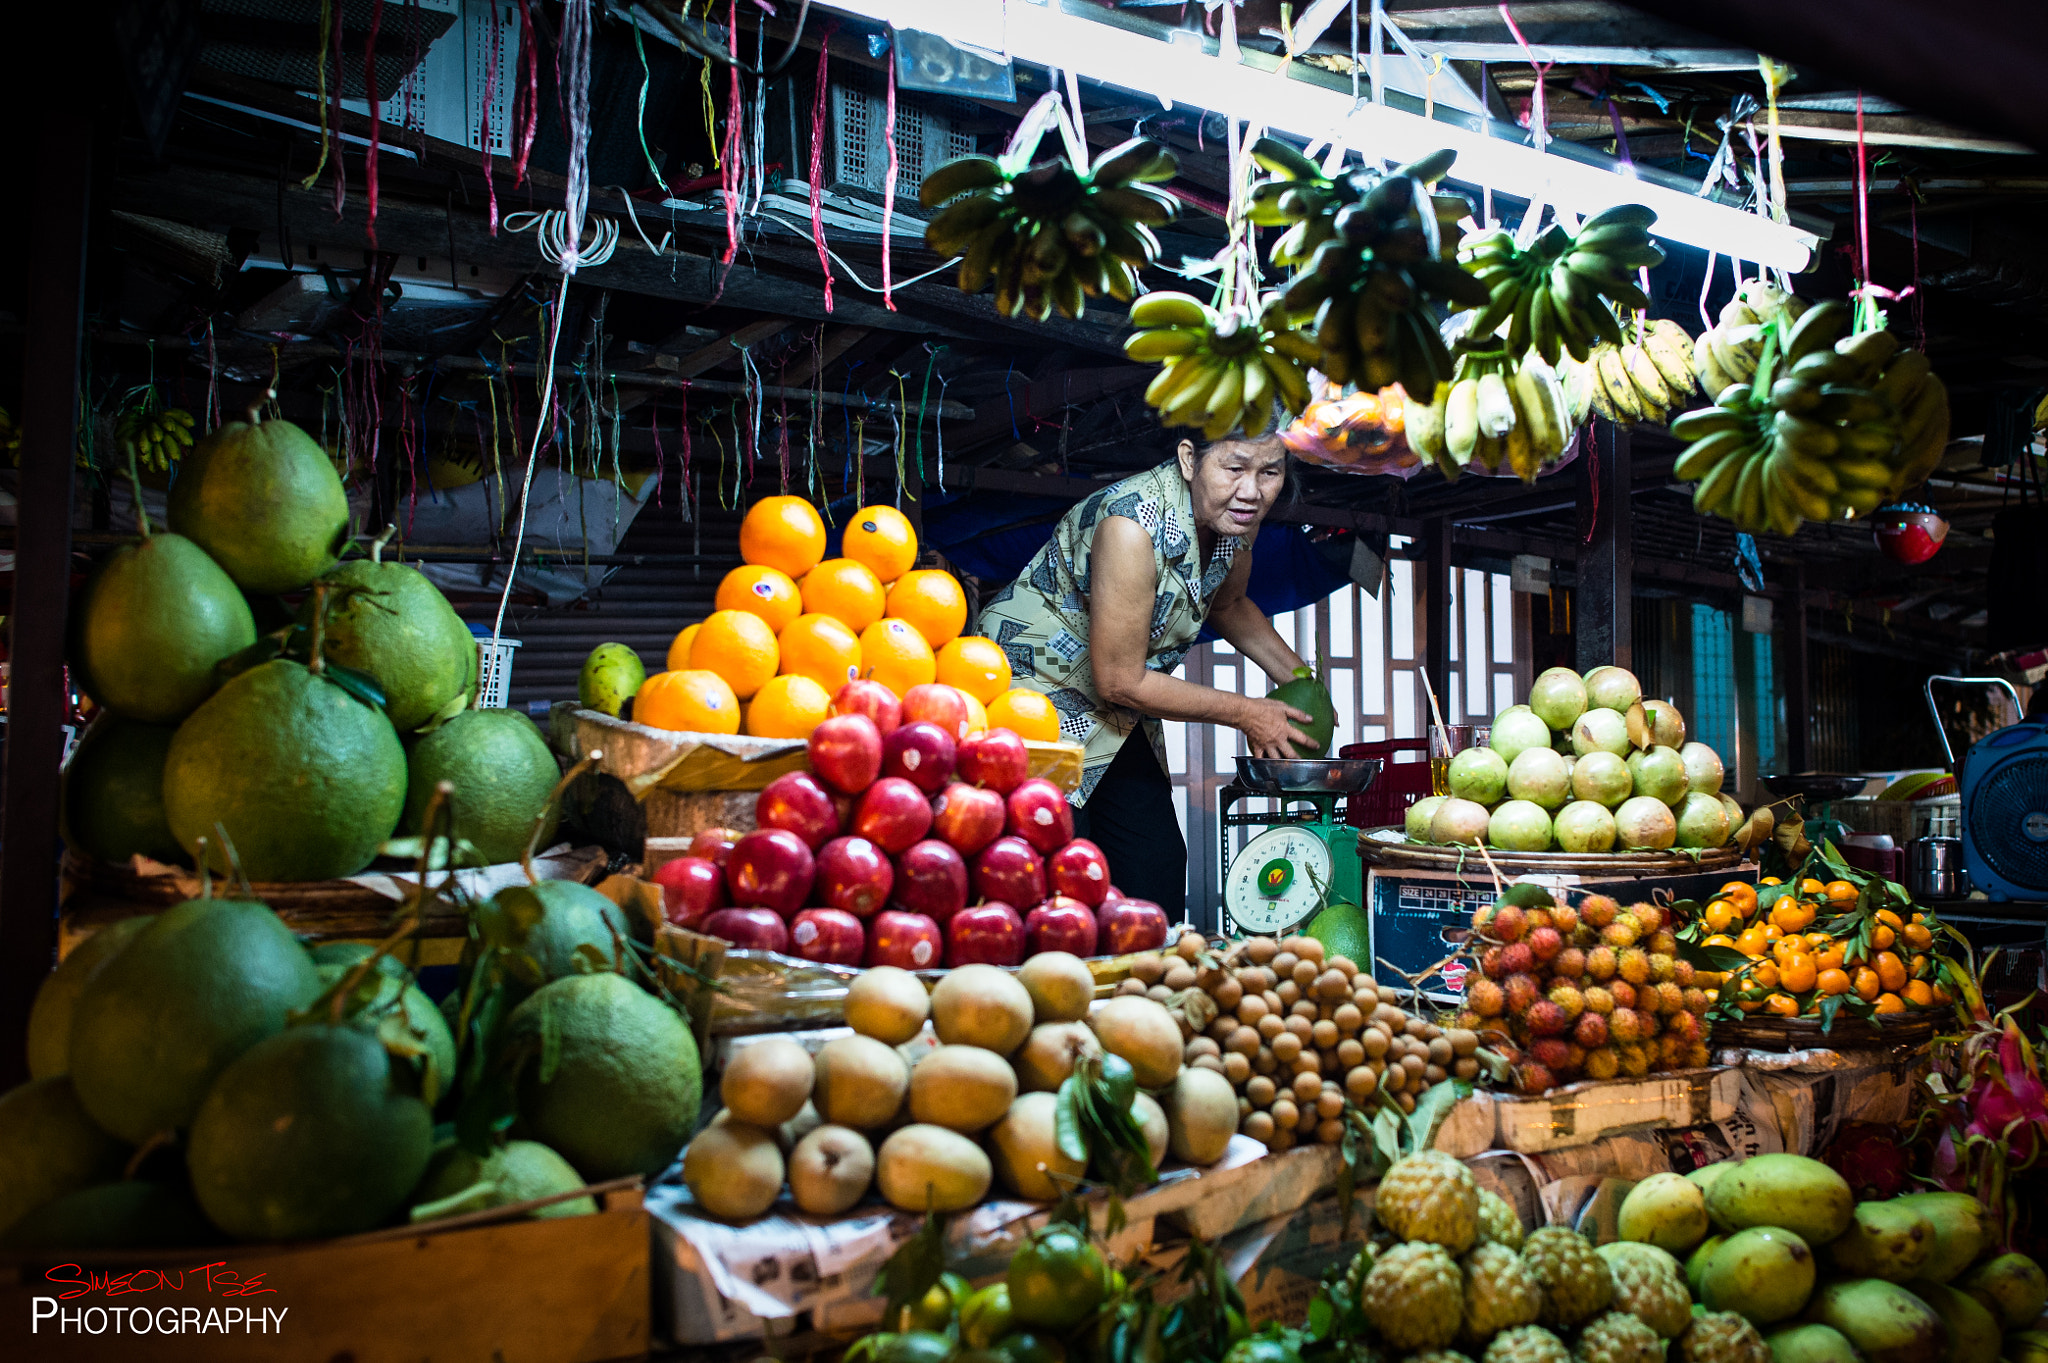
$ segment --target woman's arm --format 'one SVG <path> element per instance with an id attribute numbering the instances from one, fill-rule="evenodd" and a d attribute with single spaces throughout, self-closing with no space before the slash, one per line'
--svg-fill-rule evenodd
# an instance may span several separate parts
<path id="1" fill-rule="evenodd" d="M 1306 664 L 1284 640 L 1261 609 L 1245 594 L 1253 555 L 1249 547 L 1240 550 L 1224 583 L 1220 586 L 1207 620 L 1213 629 L 1241 653 L 1252 659 L 1277 685 L 1292 679 L 1294 669 Z"/>
<path id="2" fill-rule="evenodd" d="M 1105 701 L 1162 719 L 1224 724 L 1243 731 L 1256 756 L 1292 757 L 1291 739 L 1307 742 L 1307 736 L 1294 728 L 1289 720 L 1309 720 L 1308 714 L 1276 701 L 1239 696 L 1148 669 L 1145 664 L 1157 585 L 1150 537 L 1134 520 L 1109 516 L 1097 526 L 1092 544 L 1089 595 L 1091 665 L 1096 688 Z"/>

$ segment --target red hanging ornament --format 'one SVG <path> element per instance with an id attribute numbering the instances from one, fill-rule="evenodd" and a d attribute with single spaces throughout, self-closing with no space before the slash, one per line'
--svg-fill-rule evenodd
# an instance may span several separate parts
<path id="1" fill-rule="evenodd" d="M 1921 503 L 1895 503 L 1880 508 L 1872 517 L 1873 534 L 1878 547 L 1889 557 L 1902 564 L 1915 565 L 1927 562 L 1938 552 L 1949 529 L 1949 523 L 1931 506 Z"/>

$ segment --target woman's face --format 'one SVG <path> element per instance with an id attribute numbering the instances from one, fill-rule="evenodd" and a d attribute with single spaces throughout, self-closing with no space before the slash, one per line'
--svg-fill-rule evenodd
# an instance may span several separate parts
<path id="1" fill-rule="evenodd" d="M 1251 535 L 1276 502 L 1286 478 L 1286 448 L 1275 440 L 1256 444 L 1233 443 L 1210 448 L 1198 464 L 1191 446 L 1180 453 L 1181 470 L 1190 483 L 1195 520 L 1199 526 L 1224 536 L 1241 537 Z"/>

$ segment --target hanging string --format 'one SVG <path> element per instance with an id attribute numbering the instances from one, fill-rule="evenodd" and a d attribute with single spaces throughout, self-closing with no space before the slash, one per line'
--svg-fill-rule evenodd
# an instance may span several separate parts
<path id="1" fill-rule="evenodd" d="M 332 0 L 321 0 L 319 23 L 320 45 L 316 61 L 317 101 L 319 112 L 319 158 L 311 173 L 301 181 L 300 188 L 310 191 L 317 182 L 328 161 L 331 136 L 328 118 L 328 84 L 327 75 L 330 47 L 330 31 L 333 20 Z M 336 58 L 338 64 L 339 54 L 337 49 Z"/>
<path id="2" fill-rule="evenodd" d="M 865 411 L 853 418 L 853 436 L 849 455 L 855 478 L 855 506 L 866 506 L 868 497 L 865 491 Z"/>
<path id="3" fill-rule="evenodd" d="M 778 415 L 778 453 L 780 469 L 779 491 L 786 496 L 789 492 L 790 456 L 788 429 L 788 405 L 786 392 L 779 398 Z"/>
<path id="4" fill-rule="evenodd" d="M 928 405 L 930 389 L 939 353 L 948 348 L 942 345 L 935 348 L 927 344 L 929 359 L 921 393 L 917 422 L 916 443 L 916 456 L 917 466 L 921 479 L 924 471 L 923 438 L 923 428 Z"/>
<path id="5" fill-rule="evenodd" d="M 692 444 L 688 405 L 689 382 L 685 381 L 682 386 L 680 396 L 679 430 L 682 442 L 681 475 L 684 519 L 691 522 L 695 519 L 692 498 L 693 486 L 691 470 Z"/>
<path id="6" fill-rule="evenodd" d="M 731 63 L 723 160 L 720 167 L 728 240 L 721 263 L 730 265 L 736 256 L 738 247 L 738 196 L 740 189 L 740 160 L 742 145 L 743 104 L 739 66 Z M 738 28 L 738 0 L 731 0 L 729 38 L 736 52 Z"/>
<path id="7" fill-rule="evenodd" d="M 1704 329 L 1711 330 L 1715 324 L 1708 310 L 1708 300 L 1717 263 L 1718 253 L 1710 249 L 1708 253 L 1706 267 L 1698 303 L 1699 313 Z M 1739 273 L 1737 279 L 1739 287 Z"/>
<path id="8" fill-rule="evenodd" d="M 373 250 L 377 248 L 376 222 L 379 198 L 378 171 L 380 134 L 382 118 L 376 69 L 376 45 L 381 25 L 384 0 L 373 0 L 371 20 L 366 40 L 364 61 L 366 91 L 370 121 L 369 143 L 366 158 L 367 196 L 367 237 Z"/>
<path id="9" fill-rule="evenodd" d="M 894 424 L 894 457 L 897 483 L 896 504 L 900 510 L 905 489 L 906 475 L 907 434 L 903 422 L 903 415 L 907 405 L 906 377 L 899 371 L 892 369 L 890 374 L 898 380 L 899 400 L 892 412 L 892 420 Z"/>
<path id="10" fill-rule="evenodd" d="M 485 373 L 485 383 L 492 418 L 490 443 L 493 480 L 495 484 L 498 513 L 497 520 L 501 533 L 504 513 L 504 492 L 501 451 L 502 447 L 497 392 L 497 374 L 487 366 Z"/>
<path id="11" fill-rule="evenodd" d="M 1778 107 L 1778 93 L 1792 78 L 1791 68 L 1760 54 L 1758 60 L 1766 91 L 1769 167 L 1767 184 L 1771 219 L 1782 224 L 1789 220 Z M 1861 94 L 1859 89 L 1859 144 Z"/>
<path id="12" fill-rule="evenodd" d="M 342 65 L 344 57 L 343 36 L 343 5 L 334 5 L 332 16 L 332 23 L 335 78 L 331 93 L 333 127 L 338 131 L 342 125 Z M 346 189 L 345 156 L 338 144 L 333 157 L 332 205 L 335 218 L 338 222 L 344 214 Z"/>
<path id="13" fill-rule="evenodd" d="M 1887 318 L 1878 303 L 1879 299 L 1901 300 L 1917 295 L 1917 228 L 1914 241 L 1915 261 L 1915 282 L 1902 291 L 1894 291 L 1875 284 L 1871 276 L 1869 222 L 1869 190 L 1863 95 L 1859 88 L 1856 98 L 1857 135 L 1856 158 L 1856 215 L 1857 237 L 1854 255 L 1858 285 L 1854 291 L 1856 299 L 1853 329 L 1856 333 L 1884 328 Z"/>
<path id="14" fill-rule="evenodd" d="M 896 62 L 893 50 L 888 59 L 884 130 L 887 162 L 881 235 L 882 296 L 886 309 L 896 311 L 892 296 L 891 263 L 892 221 L 895 203 L 899 165 L 898 148 L 895 134 L 897 107 Z"/>
<path id="15" fill-rule="evenodd" d="M 569 150 L 565 190 L 566 244 L 560 264 L 565 278 L 574 274 L 579 262 L 578 244 L 582 235 L 589 197 L 590 69 L 592 20 L 590 0 L 566 0 L 558 60 L 565 59 L 567 68 L 563 78 L 566 86 Z M 616 224 L 612 235 L 616 242 Z"/>
<path id="16" fill-rule="evenodd" d="M 503 34 L 495 1 L 486 8 L 490 17 L 489 42 L 489 58 L 486 64 L 480 123 L 479 142 L 482 173 L 487 185 L 489 235 L 496 237 L 499 225 L 499 211 L 494 182 L 494 160 L 491 147 L 492 135 L 491 114 L 496 92 L 499 70 L 502 63 Z"/>
<path id="17" fill-rule="evenodd" d="M 942 374 L 938 376 L 941 393 L 940 411 L 934 416 L 935 443 L 937 448 L 937 480 L 942 496 L 944 488 L 943 411 L 946 401 L 947 378 Z"/>
<path id="18" fill-rule="evenodd" d="M 812 230 L 824 279 L 824 305 L 829 317 L 833 310 L 833 278 L 822 216 L 822 160 L 829 89 L 828 70 L 829 41 L 837 27 L 836 22 L 827 28 L 821 40 L 816 74 L 810 136 L 809 194 Z"/>
<path id="19" fill-rule="evenodd" d="M 530 155 L 536 138 L 538 121 L 538 49 L 530 6 L 531 0 L 519 0 L 521 26 L 520 47 L 525 57 L 526 77 L 524 90 L 515 95 L 511 133 L 514 187 L 525 183 Z"/>
<path id="20" fill-rule="evenodd" d="M 711 85 L 713 62 L 707 57 L 700 62 L 700 82 L 705 129 L 706 142 L 710 145 L 714 159 L 713 168 L 723 170 L 723 160 Z M 707 25 L 716 0 L 705 0 L 703 15 Z"/>
<path id="21" fill-rule="evenodd" d="M 662 504 L 662 482 L 665 472 L 665 458 L 660 437 L 658 419 L 658 398 L 652 398 L 650 402 L 650 430 L 657 461 L 657 468 L 655 474 L 655 504 L 658 509 Z"/>
<path id="22" fill-rule="evenodd" d="M 644 47 L 643 35 L 636 22 L 631 26 L 635 47 L 643 72 L 643 81 L 639 91 L 636 120 L 636 129 L 645 162 L 665 197 L 670 196 L 670 190 L 661 170 L 652 156 L 645 134 L 645 111 L 651 80 L 651 69 Z"/>

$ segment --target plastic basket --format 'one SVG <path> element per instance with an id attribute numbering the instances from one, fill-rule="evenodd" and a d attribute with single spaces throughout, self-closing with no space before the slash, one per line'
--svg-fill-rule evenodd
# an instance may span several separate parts
<path id="1" fill-rule="evenodd" d="M 1408 806 L 1431 791 L 1427 741 L 1423 739 L 1397 739 L 1341 746 L 1338 756 L 1345 759 L 1380 758 L 1383 764 L 1380 774 L 1366 790 L 1348 796 L 1344 813 L 1345 822 L 1354 827 L 1367 828 L 1401 824 Z M 1414 754 L 1415 760 L 1397 760 L 1397 755 Z"/>
<path id="2" fill-rule="evenodd" d="M 521 641 L 501 637 L 494 641 L 488 637 L 479 637 L 478 642 L 480 675 L 476 709 L 502 709 L 508 706 L 514 651 L 521 647 Z"/>

